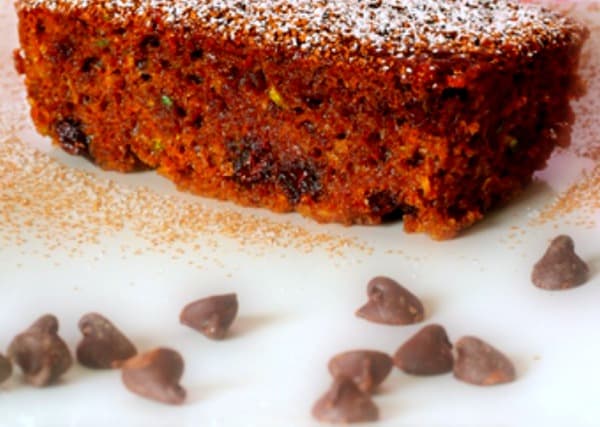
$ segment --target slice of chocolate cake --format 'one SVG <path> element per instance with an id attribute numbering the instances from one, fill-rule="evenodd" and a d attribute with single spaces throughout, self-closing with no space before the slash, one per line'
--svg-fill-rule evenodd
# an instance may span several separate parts
<path id="1" fill-rule="evenodd" d="M 18 69 L 24 72 L 33 119 L 38 129 L 70 153 L 84 155 L 102 167 L 122 171 L 153 167 L 185 190 L 246 205 L 266 207 L 279 212 L 294 210 L 319 221 L 370 224 L 402 217 L 406 231 L 425 231 L 435 238 L 448 238 L 480 219 L 491 208 L 510 199 L 529 182 L 534 172 L 543 166 L 555 146 L 568 144 L 573 117 L 568 100 L 578 95 L 577 69 L 580 49 L 587 35 L 585 27 L 542 7 L 503 0 L 252 0 L 17 0 L 21 48 L 15 55 Z"/>

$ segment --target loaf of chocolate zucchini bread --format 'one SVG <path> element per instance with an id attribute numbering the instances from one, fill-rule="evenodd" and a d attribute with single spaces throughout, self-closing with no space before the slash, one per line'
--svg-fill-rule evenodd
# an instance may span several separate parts
<path id="1" fill-rule="evenodd" d="M 127 172 L 152 167 L 182 188 L 198 194 L 281 212 L 295 211 L 323 222 L 372 224 L 402 218 L 406 230 L 426 232 L 436 239 L 448 238 L 482 218 L 489 209 L 513 198 L 545 164 L 554 147 L 568 144 L 574 118 L 568 102 L 581 91 L 576 72 L 581 48 L 588 31 L 572 20 L 536 5 L 496 0 L 16 0 L 21 48 L 15 51 L 16 68 L 24 74 L 33 120 L 38 130 L 71 154 L 83 155 L 106 169 Z"/>

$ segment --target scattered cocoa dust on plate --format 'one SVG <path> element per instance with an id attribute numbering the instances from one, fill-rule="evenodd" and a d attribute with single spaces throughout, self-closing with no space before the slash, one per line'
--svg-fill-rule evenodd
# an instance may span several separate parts
<path id="1" fill-rule="evenodd" d="M 111 180 L 63 165 L 48 155 L 34 149 L 16 136 L 13 129 L 8 129 L 0 121 L 0 245 L 23 246 L 29 237 L 39 241 L 51 253 L 59 248 L 65 250 L 72 256 L 77 256 L 82 245 L 101 245 L 104 238 L 123 232 L 130 232 L 147 244 L 145 248 L 121 245 L 120 250 L 137 256 L 149 252 L 167 253 L 177 260 L 185 254 L 184 246 L 199 251 L 203 249 L 218 249 L 221 236 L 230 239 L 242 250 L 254 255 L 262 255 L 274 248 L 292 248 L 300 252 L 310 252 L 317 249 L 324 250 L 332 256 L 344 257 L 347 250 L 359 250 L 368 254 L 372 249 L 356 239 L 309 231 L 297 225 L 276 222 L 253 215 L 222 208 L 213 209 L 177 196 L 162 195 L 148 188 L 127 188 Z M 0 117 L 6 115 L 0 104 Z M 21 122 L 12 120 L 12 124 Z"/>
<path id="2" fill-rule="evenodd" d="M 370 248 L 356 239 L 339 237 L 331 234 L 312 232 L 291 223 L 280 223 L 256 216 L 227 209 L 213 209 L 177 196 L 161 195 L 148 188 L 127 188 L 111 180 L 63 165 L 48 155 L 35 150 L 11 132 L 6 132 L 0 127 L 0 219 L 0 244 L 25 245 L 28 236 L 40 241 L 51 252 L 61 247 L 75 257 L 82 245 L 101 245 L 104 238 L 122 232 L 131 232 L 147 244 L 146 248 L 120 246 L 123 252 L 131 251 L 136 256 L 148 251 L 172 254 L 174 259 L 184 255 L 184 247 L 218 249 L 220 236 L 228 238 L 253 254 L 263 254 L 272 248 L 292 248 L 301 252 L 323 249 L 333 256 L 344 256 L 346 250 L 360 250 L 369 254 Z"/>
<path id="3" fill-rule="evenodd" d="M 573 129 L 571 146 L 557 152 L 558 156 L 563 152 L 590 160 L 592 164 L 590 168 L 582 171 L 581 177 L 568 188 L 556 196 L 550 203 L 543 207 L 535 217 L 531 219 L 529 225 L 541 225 L 558 221 L 568 217 L 565 223 L 589 229 L 596 227 L 595 215 L 600 211 L 600 2 L 595 1 L 576 4 L 569 4 L 568 9 L 570 14 L 586 23 L 590 31 L 590 37 L 586 44 L 582 53 L 580 74 L 586 85 L 587 92 L 585 96 L 573 103 L 573 107 L 576 117 L 576 123 Z"/>

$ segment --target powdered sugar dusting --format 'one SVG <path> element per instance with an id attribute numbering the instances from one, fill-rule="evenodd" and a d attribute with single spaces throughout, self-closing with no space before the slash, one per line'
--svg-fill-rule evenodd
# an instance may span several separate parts
<path id="1" fill-rule="evenodd" d="M 43 7 L 53 10 L 66 10 L 96 7 L 109 11 L 113 20 L 126 20 L 134 16 L 158 15 L 169 24 L 193 24 L 233 40 L 250 38 L 260 43 L 269 43 L 276 46 L 291 45 L 303 51 L 335 55 L 341 41 L 348 60 L 364 54 L 367 47 L 379 54 L 405 57 L 425 50 L 431 52 L 443 51 L 462 52 L 494 51 L 505 45 L 514 46 L 519 50 L 530 49 L 533 55 L 537 46 L 543 46 L 570 30 L 579 29 L 576 23 L 556 13 L 536 5 L 519 3 L 507 0 L 257 0 L 249 2 L 237 0 L 19 0 L 17 8 Z M 577 37 L 579 32 L 570 35 Z"/>

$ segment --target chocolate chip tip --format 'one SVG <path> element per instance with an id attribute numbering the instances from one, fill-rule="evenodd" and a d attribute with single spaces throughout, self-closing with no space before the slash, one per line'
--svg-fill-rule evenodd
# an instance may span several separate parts
<path id="1" fill-rule="evenodd" d="M 26 331 L 38 331 L 44 333 L 57 334 L 59 327 L 59 322 L 56 316 L 52 314 L 48 313 L 41 316 L 35 321 L 30 326 Z"/>

